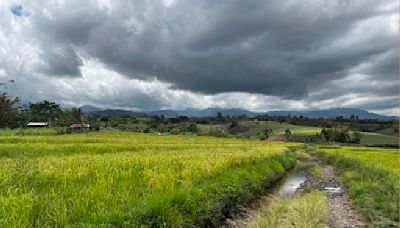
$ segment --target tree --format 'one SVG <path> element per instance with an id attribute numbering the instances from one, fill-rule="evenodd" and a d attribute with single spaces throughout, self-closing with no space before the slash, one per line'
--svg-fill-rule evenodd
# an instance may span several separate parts
<path id="1" fill-rule="evenodd" d="M 217 115 L 217 121 L 220 122 L 224 122 L 225 120 L 225 118 L 224 118 L 222 113 L 220 112 L 218 112 Z"/>
<path id="2" fill-rule="evenodd" d="M 1 128 L 8 127 L 17 127 L 17 118 L 19 113 L 19 109 L 17 105 L 19 101 L 18 97 L 13 98 L 6 93 L 4 93 L 0 95 L 0 126 Z"/>
<path id="3" fill-rule="evenodd" d="M 285 136 L 287 140 L 289 140 L 292 133 L 291 133 L 290 129 L 286 129 L 285 132 Z"/>
<path id="4" fill-rule="evenodd" d="M 360 144 L 362 138 L 362 134 L 359 132 L 355 132 L 354 131 L 353 136 L 352 142 L 358 144 Z"/>
<path id="5" fill-rule="evenodd" d="M 31 118 L 34 120 L 39 121 L 47 121 L 49 122 L 49 126 L 52 125 L 56 117 L 58 117 L 62 112 L 60 108 L 60 105 L 53 102 L 50 102 L 46 100 L 43 101 L 35 103 L 30 103 L 29 107 L 30 109 Z"/>
<path id="6" fill-rule="evenodd" d="M 273 130 L 270 128 L 268 128 L 263 131 L 263 132 L 266 138 L 270 138 L 268 137 L 272 134 Z"/>
<path id="7" fill-rule="evenodd" d="M 199 129 L 195 123 L 191 123 L 190 125 L 186 127 L 186 131 L 193 133 L 198 133 L 199 131 Z"/>
<path id="8" fill-rule="evenodd" d="M 57 119 L 57 124 L 61 126 L 68 126 L 72 124 L 83 123 L 82 116 L 83 118 L 83 113 L 82 113 L 80 108 L 75 108 L 75 107 L 69 110 L 65 110 L 57 116 L 58 120 Z"/>
<path id="9" fill-rule="evenodd" d="M 267 139 L 268 138 L 265 134 L 261 133 L 258 133 L 257 136 L 259 140 L 263 141 Z"/>

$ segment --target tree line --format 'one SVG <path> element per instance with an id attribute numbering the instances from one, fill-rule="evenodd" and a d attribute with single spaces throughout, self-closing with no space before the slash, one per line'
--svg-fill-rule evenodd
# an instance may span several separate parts
<path id="1" fill-rule="evenodd" d="M 74 123 L 82 123 L 83 114 L 79 108 L 74 108 L 63 110 L 60 107 L 60 105 L 50 101 L 45 100 L 38 102 L 34 103 L 30 103 L 26 105 L 20 105 L 18 97 L 13 97 L 6 93 L 2 93 L 0 96 L 0 128 L 13 128 L 24 127 L 29 122 L 48 122 L 49 126 L 55 127 L 58 126 L 67 126 Z"/>

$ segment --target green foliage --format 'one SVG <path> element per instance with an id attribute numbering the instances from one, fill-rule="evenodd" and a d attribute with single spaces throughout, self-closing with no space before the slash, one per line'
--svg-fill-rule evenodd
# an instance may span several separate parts
<path id="1" fill-rule="evenodd" d="M 19 109 L 17 105 L 20 99 L 11 97 L 8 94 L 4 93 L 0 95 L 0 128 L 10 127 L 14 127 L 18 126 L 17 120 L 18 118 L 19 113 Z"/>
<path id="2" fill-rule="evenodd" d="M 35 103 L 31 103 L 29 106 L 30 116 L 31 116 L 31 120 L 36 121 L 47 121 L 51 122 L 61 114 L 62 112 L 60 108 L 60 105 L 49 101 L 45 100 L 40 102 Z"/>
<path id="3" fill-rule="evenodd" d="M 284 134 L 287 140 L 290 140 L 291 134 L 292 134 L 290 130 L 291 129 L 286 129 L 285 132 L 285 134 Z"/>
<path id="4" fill-rule="evenodd" d="M 332 141 L 346 143 L 350 143 L 359 144 L 361 140 L 362 135 L 358 132 L 350 130 L 350 129 L 337 128 L 333 128 L 331 129 L 322 129 L 321 134 L 324 140 L 328 141 Z"/>
<path id="5" fill-rule="evenodd" d="M 220 112 L 217 113 L 216 121 L 219 122 L 225 122 L 225 118 L 224 118 L 222 113 Z"/>
<path id="6" fill-rule="evenodd" d="M 263 133 L 266 137 L 267 139 L 271 134 L 272 136 L 273 130 L 272 128 L 268 128 L 264 130 Z"/>
<path id="7" fill-rule="evenodd" d="M 267 136 L 265 134 L 261 133 L 258 134 L 258 139 L 262 141 L 267 139 Z"/>
<path id="8" fill-rule="evenodd" d="M 209 131 L 207 135 L 209 136 L 218 137 L 229 137 L 231 136 L 228 132 L 223 129 L 216 127 L 218 128 L 214 128 Z"/>
<path id="9" fill-rule="evenodd" d="M 71 109 L 58 112 L 56 124 L 59 126 L 69 126 L 73 124 L 80 124 L 84 123 L 83 118 L 83 114 L 80 109 L 81 108 L 73 108 Z"/>

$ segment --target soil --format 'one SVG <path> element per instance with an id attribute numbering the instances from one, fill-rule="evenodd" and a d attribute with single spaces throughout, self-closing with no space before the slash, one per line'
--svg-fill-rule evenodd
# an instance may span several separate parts
<path id="1" fill-rule="evenodd" d="M 252 225 L 261 215 L 261 214 L 258 209 L 263 205 L 268 204 L 270 198 L 268 195 L 262 197 L 256 201 L 251 204 L 246 208 L 242 208 L 240 213 L 236 214 L 231 218 L 226 220 L 224 225 L 221 226 L 221 228 L 245 228 L 252 227 Z"/>

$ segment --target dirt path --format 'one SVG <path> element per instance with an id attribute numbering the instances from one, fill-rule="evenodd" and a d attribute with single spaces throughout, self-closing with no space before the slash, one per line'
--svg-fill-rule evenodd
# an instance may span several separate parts
<path id="1" fill-rule="evenodd" d="M 335 175 L 335 168 L 329 165 L 323 168 L 323 177 L 315 177 L 308 175 L 306 181 L 302 184 L 300 188 L 296 190 L 296 195 L 307 189 L 313 189 L 325 192 L 327 196 L 329 214 L 329 218 L 327 226 L 330 228 L 351 228 L 366 227 L 363 218 L 360 213 L 353 208 L 350 203 L 346 187 L 341 183 Z M 242 208 L 241 213 L 234 215 L 232 219 L 227 219 L 225 223 L 222 227 L 227 228 L 245 228 L 254 226 L 254 221 L 258 219 L 261 215 L 258 209 L 263 205 L 268 205 L 270 200 L 270 196 L 264 196 L 250 205 L 246 208 Z"/>
<path id="2" fill-rule="evenodd" d="M 324 191 L 327 195 L 329 215 L 328 227 L 333 228 L 352 228 L 365 227 L 365 223 L 363 222 L 363 218 L 360 213 L 353 208 L 350 203 L 346 187 L 339 181 L 335 175 L 335 171 L 333 166 L 329 165 L 323 168 L 323 177 L 310 177 L 304 182 L 299 190 L 300 192 L 302 189 L 311 188 L 316 189 L 320 191 Z"/>

